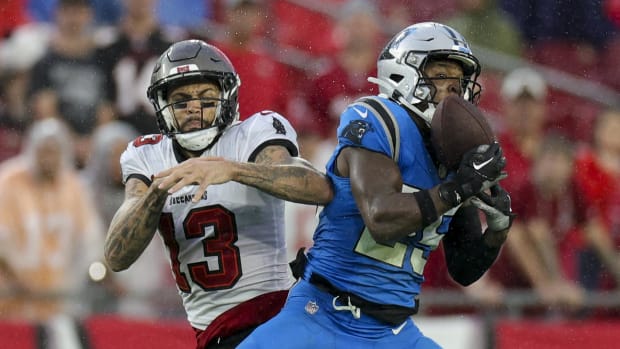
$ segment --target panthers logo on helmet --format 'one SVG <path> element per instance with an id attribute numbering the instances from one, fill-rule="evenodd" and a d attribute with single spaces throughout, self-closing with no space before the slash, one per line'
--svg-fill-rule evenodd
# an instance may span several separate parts
<path id="1" fill-rule="evenodd" d="M 351 141 L 356 144 L 361 144 L 362 139 L 367 132 L 372 130 L 372 126 L 368 122 L 361 120 L 353 120 L 346 126 L 342 132 L 341 137 L 347 138 Z"/>

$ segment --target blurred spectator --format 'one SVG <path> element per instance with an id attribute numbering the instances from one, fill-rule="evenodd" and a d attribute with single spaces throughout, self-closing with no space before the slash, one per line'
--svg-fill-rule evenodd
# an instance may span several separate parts
<path id="1" fill-rule="evenodd" d="M 108 95 L 108 100 L 113 101 L 118 112 L 120 119 L 133 125 L 139 133 L 144 134 L 158 133 L 159 131 L 153 121 L 154 115 L 153 109 L 144 92 L 148 87 L 155 62 L 161 53 L 165 51 L 174 39 L 174 35 L 183 35 L 183 33 L 171 33 L 163 30 L 153 10 L 157 0 L 123 0 L 124 9 L 123 16 L 118 26 L 105 33 L 100 32 L 99 37 L 102 47 L 100 54 L 99 62 L 107 76 L 106 81 L 107 85 L 105 89 Z"/>
<path id="2" fill-rule="evenodd" d="M 274 0 L 272 6 L 276 26 L 274 36 L 277 45 L 281 51 L 298 50 L 315 58 L 322 56 L 330 56 L 334 50 L 333 43 L 328 39 L 333 31 L 334 19 L 333 14 L 337 13 L 341 5 L 346 3 L 349 0 L 328 0 L 308 1 L 304 2 L 298 1 Z"/>
<path id="3" fill-rule="evenodd" d="M 602 47 L 617 31 L 610 20 L 606 17 L 603 4 L 604 0 L 582 0 L 568 1 L 546 0 L 524 0 L 520 1 L 500 0 L 500 7 L 512 16 L 523 34 L 525 41 L 531 44 L 540 41 L 554 40 L 558 39 L 589 43 L 596 47 Z"/>
<path id="4" fill-rule="evenodd" d="M 198 0 L 156 0 L 151 10 L 155 12 L 159 20 L 163 25 L 190 28 L 200 25 L 211 13 L 211 9 L 212 1 Z M 94 10 L 95 22 L 96 26 L 117 25 L 122 16 L 124 0 L 89 0 Z M 36 21 L 49 22 L 53 20 L 54 8 L 59 0 L 28 0 L 28 7 L 29 12 Z"/>
<path id="5" fill-rule="evenodd" d="M 509 176 L 501 182 L 509 193 L 522 186 L 522 182 L 526 180 L 531 168 L 531 163 L 539 150 L 545 134 L 545 124 L 547 117 L 547 85 L 541 75 L 531 68 L 517 68 L 509 73 L 503 80 L 500 93 L 503 100 L 503 120 L 498 137 L 502 146 L 507 161 L 506 170 Z"/>
<path id="6" fill-rule="evenodd" d="M 606 68 L 601 63 L 601 55 L 613 37 L 617 37 L 618 30 L 604 14 L 602 0 L 583 0 L 564 2 L 553 0 L 540 0 L 510 1 L 502 0 L 502 7 L 515 18 L 525 38 L 527 45 L 524 55 L 527 60 L 551 67 L 589 80 L 600 81 L 612 81 L 606 78 L 614 75 L 616 64 L 612 64 L 612 69 Z M 558 102 L 559 107 L 566 109 L 566 105 L 575 109 L 572 105 L 582 103 L 574 101 L 574 96 L 569 96 Z"/>
<path id="7" fill-rule="evenodd" d="M 598 65 L 600 58 L 600 53 L 590 42 L 584 41 L 578 41 L 563 39 L 540 41 L 529 45 L 523 55 L 527 60 L 572 74 L 582 78 L 597 80 L 600 73 Z"/>
<path id="8" fill-rule="evenodd" d="M 94 11 L 94 21 L 96 25 L 116 25 L 121 17 L 122 7 L 122 0 L 88 0 Z M 50 22 L 54 21 L 56 9 L 60 0 L 28 0 L 28 12 L 34 20 L 41 22 Z"/>
<path id="9" fill-rule="evenodd" d="M 577 260 L 576 252 L 581 232 L 579 225 L 584 208 L 576 193 L 573 181 L 573 145 L 563 137 L 553 135 L 545 138 L 536 154 L 532 159 L 531 172 L 522 174 L 508 174 L 525 177 L 522 185 L 509 192 L 514 201 L 513 210 L 517 215 L 507 241 L 507 248 L 503 250 L 500 259 L 489 271 L 493 278 L 500 281 L 503 288 L 516 289 L 533 289 L 544 304 L 554 310 L 562 309 L 577 310 L 583 304 L 585 293 L 578 285 L 576 272 Z"/>
<path id="10" fill-rule="evenodd" d="M 618 35 L 608 43 L 604 50 L 601 52 L 599 64 L 600 80 L 606 85 L 620 92 L 620 66 L 617 64 L 620 53 L 620 35 Z M 619 27 L 620 29 L 620 22 Z"/>
<path id="11" fill-rule="evenodd" d="M 581 148 L 577 154 L 576 163 L 576 185 L 580 198 L 588 209 L 586 213 L 585 234 L 585 243 L 580 254 L 579 276 L 583 286 L 589 290 L 607 290 L 620 287 L 620 256 L 618 252 L 620 245 L 620 136 L 620 110 L 606 110 L 600 114 L 595 124 L 591 146 Z"/>
<path id="12" fill-rule="evenodd" d="M 24 71 L 29 69 L 46 53 L 51 30 L 50 25 L 35 23 L 28 23 L 15 28 L 12 32 L 10 36 L 0 41 L 0 71 L 5 72 Z"/>
<path id="13" fill-rule="evenodd" d="M 292 115 L 291 118 L 299 118 L 292 122 L 297 126 L 302 123 L 309 123 L 317 130 L 319 135 L 324 138 L 335 138 L 334 130 L 338 124 L 340 115 L 346 105 L 365 95 L 376 94 L 375 85 L 367 81 L 368 76 L 376 76 L 376 60 L 381 48 L 385 43 L 386 38 L 381 31 L 378 21 L 378 11 L 371 2 L 364 0 L 351 0 L 341 7 L 339 19 L 334 28 L 332 35 L 332 41 L 336 44 L 337 50 L 326 70 L 312 80 L 308 85 L 306 91 L 308 110 L 314 115 Z"/>
<path id="14" fill-rule="evenodd" d="M 98 312 L 113 312 L 132 317 L 159 317 L 183 314 L 183 309 L 179 301 L 175 288 L 171 287 L 174 283 L 161 239 L 153 239 L 142 255 L 140 259 L 127 270 L 109 275 L 104 288 L 98 288 L 105 300 Z M 96 207 L 106 229 L 124 199 L 124 186 L 122 182 L 120 163 L 120 156 L 130 142 L 138 137 L 138 132 L 131 126 L 121 121 L 112 121 L 98 127 L 93 134 L 93 142 L 91 155 L 82 173 L 87 187 L 91 189 L 97 199 Z"/>
<path id="15" fill-rule="evenodd" d="M 434 21 L 442 17 L 450 17 L 456 13 L 458 9 L 455 0 L 414 1 L 408 0 L 375 0 L 374 3 L 376 3 L 382 13 L 383 21 L 382 26 L 388 36 L 397 32 L 402 28 L 406 27 L 414 23 L 430 21 Z"/>
<path id="16" fill-rule="evenodd" d="M 503 103 L 503 119 L 497 120 L 502 123 L 498 128 L 498 137 L 503 149 L 507 162 L 505 170 L 508 174 L 507 178 L 502 181 L 503 186 L 510 193 L 516 208 L 512 208 L 517 215 L 507 242 L 507 246 L 500 254 L 496 262 L 489 272 L 492 279 L 498 281 L 504 288 L 531 288 L 535 286 L 528 277 L 536 277 L 526 273 L 530 270 L 529 265 L 521 265 L 528 262 L 536 263 L 534 268 L 543 268 L 542 261 L 535 259 L 536 254 L 535 250 L 523 246 L 532 246 L 528 231 L 520 220 L 525 213 L 520 211 L 523 206 L 516 206 L 520 203 L 524 205 L 533 204 L 529 196 L 519 194 L 530 184 L 534 161 L 539 155 L 546 133 L 545 124 L 547 117 L 547 85 L 541 75 L 531 68 L 525 67 L 516 69 L 507 74 L 502 82 L 500 92 Z M 547 297 L 547 288 L 542 286 L 537 290 L 544 301 L 553 302 L 552 296 Z M 523 242 L 522 246 L 518 246 L 517 241 Z"/>
<path id="17" fill-rule="evenodd" d="M 603 12 L 606 18 L 611 21 L 611 22 L 616 28 L 620 28 L 620 0 L 603 0 Z"/>
<path id="18" fill-rule="evenodd" d="M 242 120 L 257 112 L 264 110 L 272 110 L 286 115 L 287 102 L 290 94 L 290 89 L 293 84 L 292 71 L 272 57 L 265 40 L 265 29 L 268 24 L 268 15 L 264 1 L 256 0 L 226 0 L 225 4 L 224 19 L 223 23 L 224 29 L 223 35 L 212 37 L 210 41 L 218 47 L 228 56 L 242 80 L 239 95 L 239 102 L 240 116 Z"/>
<path id="19" fill-rule="evenodd" d="M 19 153 L 22 135 L 31 122 L 33 116 L 27 110 L 27 94 L 30 78 L 30 68 L 42 57 L 46 50 L 49 28 L 36 24 L 25 24 L 12 31 L 10 37 L 0 41 L 0 162 Z"/>
<path id="20" fill-rule="evenodd" d="M 157 4 L 156 11 L 159 21 L 164 26 L 180 27 L 186 30 L 189 30 L 197 28 L 204 24 L 205 19 L 212 17 L 212 6 L 213 0 L 159 0 Z"/>
<path id="21" fill-rule="evenodd" d="M 111 220 L 114 214 L 124 199 L 124 186 L 122 182 L 120 167 L 120 154 L 126 149 L 127 144 L 139 136 L 138 132 L 131 126 L 121 121 L 112 121 L 98 127 L 93 134 L 92 139 L 92 150 L 85 167 L 82 172 L 87 185 L 92 189 L 97 200 L 96 205 L 106 226 Z"/>
<path id="22" fill-rule="evenodd" d="M 498 51 L 502 53 L 514 56 L 521 56 L 523 48 L 521 33 L 518 26 L 514 23 L 512 18 L 497 6 L 496 0 L 456 0 L 458 11 L 452 16 L 444 19 L 444 24 L 451 26 L 458 31 L 469 38 L 469 42 L 473 45 L 477 45 Z"/>
<path id="23" fill-rule="evenodd" d="M 52 93 L 56 95 L 58 110 L 48 112 L 55 114 L 64 119 L 76 135 L 76 159 L 78 164 L 82 165 L 89 148 L 89 138 L 96 124 L 96 112 L 97 106 L 104 98 L 105 77 L 96 56 L 96 48 L 92 31 L 92 10 L 88 0 L 58 0 L 56 9 L 54 26 L 51 35 L 47 52 L 32 68 L 29 87 L 29 96 L 30 101 L 36 101 L 41 93 Z M 43 118 L 55 115 L 42 115 Z"/>
<path id="24" fill-rule="evenodd" d="M 3 18 L 0 22 L 0 40 L 1 40 L 9 36 L 15 28 L 28 22 L 30 19 L 26 8 L 27 0 L 5 0 L 0 7 L 0 18 Z"/>
<path id="25" fill-rule="evenodd" d="M 78 292 L 84 287 L 89 263 L 102 258 L 103 229 L 96 213 L 91 191 L 83 185 L 73 165 L 69 131 L 61 121 L 52 118 L 35 122 L 29 132 L 22 151 L 19 156 L 7 161 L 0 166 L 0 287 L 6 291 L 14 291 L 15 298 L 3 299 L 0 305 L 0 316 L 4 318 L 18 318 L 30 320 L 44 320 L 53 315 L 79 310 L 69 307 L 84 306 L 66 297 Z"/>
<path id="26" fill-rule="evenodd" d="M 7 72 L 0 75 L 0 162 L 17 154 L 20 149 L 23 134 L 27 126 L 27 115 L 26 110 L 25 97 L 28 81 L 28 76 L 27 72 L 17 72 Z"/>

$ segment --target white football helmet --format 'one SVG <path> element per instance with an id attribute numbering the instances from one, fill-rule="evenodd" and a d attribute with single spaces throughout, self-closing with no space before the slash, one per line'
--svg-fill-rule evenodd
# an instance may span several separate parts
<path id="1" fill-rule="evenodd" d="M 241 82 L 232 64 L 223 52 L 217 48 L 200 40 L 184 40 L 171 45 L 159 58 L 154 68 L 151 79 L 151 83 L 147 91 L 147 95 L 155 109 L 159 128 L 162 133 L 175 140 L 183 148 L 192 151 L 201 151 L 212 145 L 226 128 L 239 119 L 238 106 L 238 92 Z M 201 129 L 188 132 L 181 132 L 172 107 L 168 99 L 168 94 L 173 88 L 183 85 L 198 82 L 214 82 L 220 85 L 221 95 L 216 106 L 216 115 L 213 123 Z"/>
<path id="2" fill-rule="evenodd" d="M 454 60 L 461 64 L 464 74 L 462 81 L 463 98 L 473 103 L 477 103 L 482 88 L 476 81 L 482 68 L 463 36 L 451 27 L 436 22 L 424 22 L 409 26 L 394 36 L 381 53 L 377 62 L 377 78 L 371 77 L 367 79 L 378 85 L 380 94 L 392 99 L 411 110 L 425 120 L 429 125 L 436 107 L 433 101 L 435 90 L 434 84 L 423 75 L 424 69 L 429 60 Z"/>

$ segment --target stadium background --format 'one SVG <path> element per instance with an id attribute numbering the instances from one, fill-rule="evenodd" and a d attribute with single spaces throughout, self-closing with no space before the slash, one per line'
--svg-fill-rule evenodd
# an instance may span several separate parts
<path id="1" fill-rule="evenodd" d="M 502 129 L 500 87 L 503 77 L 512 69 L 523 66 L 533 67 L 543 76 L 549 88 L 549 103 L 548 127 L 557 129 L 575 142 L 587 142 L 596 116 L 604 107 L 620 108 L 620 67 L 617 63 L 620 41 L 616 36 L 620 23 L 620 0 L 577 0 L 562 4 L 557 1 L 532 0 L 519 2 L 486 0 L 492 4 L 483 14 L 464 10 L 466 1 L 449 0 L 423 1 L 386 0 L 367 2 L 336 0 L 307 1 L 293 0 L 258 0 L 268 20 L 266 26 L 255 30 L 253 40 L 262 42 L 261 53 L 248 66 L 262 62 L 278 66 L 265 81 L 254 75 L 242 60 L 234 63 L 239 69 L 244 85 L 270 95 L 259 101 L 249 99 L 241 108 L 281 108 L 284 115 L 289 116 L 301 134 L 317 135 L 328 142 L 317 145 L 328 149 L 331 122 L 318 122 L 307 115 L 309 105 L 303 92 L 310 80 L 329 68 L 331 62 L 343 48 L 348 34 L 342 27 L 347 12 L 371 10 L 381 34 L 389 36 L 408 23 L 427 20 L 457 19 L 478 21 L 466 35 L 483 66 L 482 82 L 484 89 L 481 105 L 498 129 Z M 458 289 L 430 288 L 423 290 L 422 303 L 428 310 L 415 318 L 425 333 L 448 349 L 467 348 L 612 348 L 620 341 L 620 320 L 613 317 L 590 319 L 566 317 L 559 313 L 531 316 L 529 311 L 542 305 L 532 290 L 510 290 L 500 307 L 492 309 L 477 307 L 476 302 Z M 70 303 L 90 304 L 89 311 L 57 315 L 43 322 L 8 319 L 0 320 L 0 348 L 193 348 L 193 333 L 186 323 L 176 294 L 156 291 L 128 293 L 122 297 L 136 300 L 157 298 L 162 307 L 155 317 L 138 317 L 106 310 L 107 295 L 94 283 L 82 293 L 72 294 L 39 293 L 36 297 L 62 299 Z M 53 1 L 5 0 L 0 5 L 2 43 L 0 47 L 0 66 L 7 70 L 40 57 L 44 38 L 18 28 L 53 22 Z M 162 0 L 151 2 L 153 12 L 170 35 L 176 37 L 198 36 L 216 42 L 224 41 L 229 32 L 226 11 L 243 0 L 218 0 L 208 1 Z M 292 205 L 289 215 L 291 251 L 310 242 L 313 211 Z M 518 51 L 502 45 L 501 33 L 485 33 L 485 24 L 500 20 L 496 11 L 511 15 L 522 43 Z M 108 30 L 122 14 L 122 0 L 92 2 L 99 8 L 106 8 L 97 19 L 98 33 L 104 42 Z M 593 291 L 586 297 L 586 308 L 593 311 L 620 308 L 620 296 L 614 291 Z M 2 127 L 3 160 L 17 152 L 20 146 L 9 142 L 14 136 L 10 127 Z M 0 293 L 3 298 L 16 297 L 10 290 Z M 242 94 L 255 96 L 258 92 L 242 90 Z M 318 152 L 315 161 L 321 162 L 325 155 Z"/>

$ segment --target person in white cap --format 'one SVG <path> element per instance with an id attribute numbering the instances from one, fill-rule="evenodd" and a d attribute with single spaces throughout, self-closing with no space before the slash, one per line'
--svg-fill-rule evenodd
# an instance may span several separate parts
<path id="1" fill-rule="evenodd" d="M 500 92 L 503 102 L 503 117 L 505 121 L 505 129 L 500 132 L 499 136 L 507 161 L 506 172 L 511 173 L 527 173 L 536 152 L 540 147 L 545 130 L 545 125 L 547 112 L 546 108 L 547 84 L 541 75 L 533 69 L 528 67 L 514 69 L 504 78 Z M 507 191 L 517 186 L 524 176 L 513 175 L 503 181 Z"/>
<path id="2" fill-rule="evenodd" d="M 574 310 L 583 302 L 583 291 L 562 272 L 562 258 L 558 241 L 575 226 L 574 202 L 568 189 L 571 174 L 572 152 L 569 141 L 563 137 L 549 134 L 546 127 L 548 86 L 541 74 L 529 66 L 512 70 L 504 79 L 500 91 L 504 104 L 505 129 L 499 136 L 507 161 L 506 170 L 511 175 L 502 182 L 516 204 L 512 207 L 519 218 L 513 225 L 504 252 L 490 270 L 490 277 L 506 289 L 532 289 L 549 310 L 567 307 Z M 563 213 L 555 211 L 560 208 L 569 215 L 558 225 Z"/>

